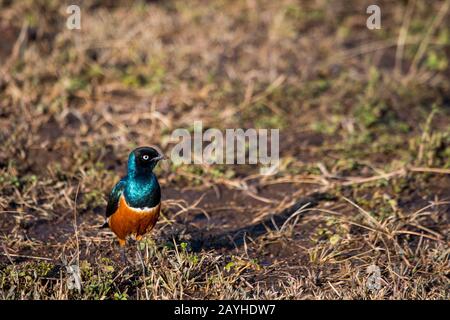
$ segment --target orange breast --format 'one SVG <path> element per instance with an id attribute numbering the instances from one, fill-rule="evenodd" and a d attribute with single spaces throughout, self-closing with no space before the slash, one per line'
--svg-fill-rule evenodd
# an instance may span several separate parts
<path id="1" fill-rule="evenodd" d="M 117 211 L 109 218 L 109 225 L 111 229 L 117 236 L 121 245 L 124 244 L 127 236 L 133 235 L 139 238 L 153 228 L 158 219 L 160 211 L 160 204 L 153 208 L 142 210 L 136 209 L 129 207 L 125 200 L 124 196 L 121 196 Z"/>

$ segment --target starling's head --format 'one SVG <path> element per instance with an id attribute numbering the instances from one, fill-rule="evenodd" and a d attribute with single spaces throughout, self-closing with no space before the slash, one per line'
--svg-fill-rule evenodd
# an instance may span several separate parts
<path id="1" fill-rule="evenodd" d="M 132 151 L 129 156 L 128 163 L 128 174 L 143 174 L 151 172 L 158 162 L 159 161 L 166 158 L 154 148 L 150 147 L 139 147 Z"/>

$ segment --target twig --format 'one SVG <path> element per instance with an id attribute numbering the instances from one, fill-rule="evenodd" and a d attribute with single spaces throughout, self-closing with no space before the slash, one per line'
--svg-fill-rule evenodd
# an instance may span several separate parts
<path id="1" fill-rule="evenodd" d="M 342 182 L 341 185 L 346 186 L 371 182 L 384 179 L 388 180 L 394 177 L 406 175 L 409 172 L 425 173 L 448 174 L 450 175 L 450 169 L 441 168 L 419 167 L 404 167 L 404 168 L 396 170 L 392 172 L 384 174 L 374 176 L 370 177 L 360 178 L 352 177 L 354 178 L 346 178 L 351 181 Z"/>
<path id="2" fill-rule="evenodd" d="M 404 230 L 401 230 L 397 231 L 393 231 L 393 234 L 407 234 L 416 235 L 416 236 L 428 238 L 438 242 L 442 242 L 442 240 L 432 236 L 428 235 L 424 233 L 420 233 L 411 231 Z"/>
<path id="3" fill-rule="evenodd" d="M 289 221 L 290 221 L 295 217 L 296 217 L 301 213 L 308 210 L 304 210 L 310 205 L 310 202 L 308 202 L 297 210 L 285 221 L 281 227 L 280 231 L 283 231 Z"/>
<path id="4" fill-rule="evenodd" d="M 345 197 L 343 197 L 344 200 L 348 202 L 355 207 L 362 213 L 364 214 L 364 215 L 372 226 L 376 227 L 380 230 L 381 230 L 387 234 L 389 233 L 385 230 L 385 229 L 380 223 L 377 219 L 376 219 L 368 212 L 358 205 L 349 199 Z"/>
<path id="5" fill-rule="evenodd" d="M 14 254 L 8 253 L 0 253 L 0 255 L 7 256 L 10 260 L 10 257 L 14 257 L 23 258 L 39 260 L 51 261 L 54 259 L 49 258 L 36 256 L 24 255 Z M 4 251 L 6 252 L 6 250 Z"/>
<path id="6" fill-rule="evenodd" d="M 14 263 L 11 257 L 11 253 L 10 255 L 7 249 L 5 244 L 2 244 L 2 247 L 5 253 L 1 255 L 3 255 L 6 256 L 12 265 L 14 266 Z"/>
<path id="7" fill-rule="evenodd" d="M 383 174 L 365 178 L 353 178 L 353 180 L 346 182 L 342 183 L 343 186 L 353 185 L 354 184 L 358 184 L 376 181 L 379 180 L 384 179 L 388 180 L 393 177 L 406 174 L 407 170 L 403 168 L 398 170 L 397 170 L 390 173 Z"/>
<path id="8" fill-rule="evenodd" d="M 7 81 L 11 76 L 7 74 L 9 70 L 16 60 L 20 58 L 23 53 L 24 48 L 26 44 L 28 32 L 29 23 L 25 21 L 22 25 L 20 33 L 13 47 L 12 52 L 5 64 L 4 64 L 0 70 L 3 76 Z"/>
<path id="9" fill-rule="evenodd" d="M 77 217 L 77 201 L 79 192 L 80 184 L 81 183 L 78 183 L 74 203 L 74 228 L 76 241 L 77 251 L 77 265 L 79 265 L 80 261 L 79 239 L 78 236 Z"/>
<path id="10" fill-rule="evenodd" d="M 402 25 L 400 30 L 399 35 L 397 42 L 397 47 L 395 59 L 395 69 L 394 69 L 397 74 L 400 74 L 402 70 L 402 61 L 405 43 L 407 36 L 413 10 L 416 4 L 417 0 L 410 0 L 408 3 L 406 12 L 405 13 Z"/>
<path id="11" fill-rule="evenodd" d="M 419 167 L 413 167 L 409 168 L 409 171 L 415 172 L 430 173 L 446 174 L 450 174 L 450 169 L 438 168 Z"/>
<path id="12" fill-rule="evenodd" d="M 424 55 L 429 44 L 430 38 L 434 33 L 436 29 L 441 23 L 447 13 L 450 6 L 450 0 L 447 0 L 441 7 L 437 16 L 436 16 L 428 29 L 426 34 L 422 41 L 416 54 L 411 65 L 409 73 L 413 75 L 417 72 L 417 68 L 420 61 Z"/>

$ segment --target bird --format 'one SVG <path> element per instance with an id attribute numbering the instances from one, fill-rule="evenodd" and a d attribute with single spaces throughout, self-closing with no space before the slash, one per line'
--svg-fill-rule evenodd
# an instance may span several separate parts
<path id="1" fill-rule="evenodd" d="M 126 262 L 125 253 L 126 241 L 131 235 L 139 242 L 145 234 L 152 230 L 158 220 L 161 208 L 161 189 L 157 178 L 153 171 L 159 161 L 165 159 L 165 156 L 152 147 L 145 146 L 134 149 L 128 156 L 127 169 L 127 174 L 116 183 L 109 195 L 105 212 L 106 218 L 105 223 L 100 227 L 105 228 L 109 227 L 113 231 L 117 237 L 121 251 L 122 260 Z"/>

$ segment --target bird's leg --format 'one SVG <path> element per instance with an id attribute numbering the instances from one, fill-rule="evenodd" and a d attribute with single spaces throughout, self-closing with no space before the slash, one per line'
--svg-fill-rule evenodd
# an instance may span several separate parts
<path id="1" fill-rule="evenodd" d="M 142 266 L 142 269 L 145 276 L 146 273 L 146 268 L 142 254 L 141 248 L 140 246 L 140 242 L 138 241 L 136 241 L 137 251 L 137 256 Z"/>
<path id="2" fill-rule="evenodd" d="M 121 247 L 120 249 L 120 253 L 121 261 L 124 265 L 125 264 L 128 262 L 126 256 L 126 252 L 125 247 Z"/>
<path id="3" fill-rule="evenodd" d="M 126 256 L 126 240 L 120 239 L 119 238 L 120 251 L 120 255 L 122 263 L 125 264 L 128 262 Z"/>

